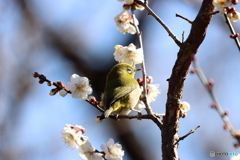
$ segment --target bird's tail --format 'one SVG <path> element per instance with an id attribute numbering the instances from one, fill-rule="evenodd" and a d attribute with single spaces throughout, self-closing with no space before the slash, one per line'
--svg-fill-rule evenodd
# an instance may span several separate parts
<path id="1" fill-rule="evenodd" d="M 111 107 L 105 111 L 104 114 L 105 118 L 109 117 L 109 115 L 113 112 L 113 108 Z"/>

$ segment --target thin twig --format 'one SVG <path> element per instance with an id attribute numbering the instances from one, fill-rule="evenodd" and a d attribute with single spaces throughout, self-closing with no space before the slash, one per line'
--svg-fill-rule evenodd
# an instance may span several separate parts
<path id="1" fill-rule="evenodd" d="M 110 118 L 115 119 L 137 119 L 141 120 L 142 119 L 152 119 L 152 116 L 148 114 L 144 115 L 110 115 Z M 58 85 L 56 82 L 53 82 L 47 79 L 46 76 L 42 75 L 43 74 L 38 74 L 36 71 L 33 75 L 34 77 L 40 79 L 38 80 L 42 80 L 42 82 L 46 82 L 50 83 L 59 89 L 59 90 L 63 89 L 68 92 L 66 93 L 72 94 L 70 90 L 69 90 L 63 86 Z M 91 101 L 91 100 L 88 99 L 84 100 L 93 106 L 101 112 L 103 112 L 104 114 L 105 110 L 104 109 L 100 107 L 97 103 Z M 165 114 L 153 113 L 152 113 L 156 118 L 160 118 L 164 116 L 165 116 Z"/>
<path id="2" fill-rule="evenodd" d="M 162 122 L 158 120 L 156 116 L 154 114 L 148 102 L 147 95 L 146 83 L 146 79 L 147 73 L 146 75 L 145 63 L 143 59 L 143 63 L 142 61 L 141 65 L 143 77 L 143 99 L 144 99 L 143 101 L 146 107 L 146 110 L 148 114 L 149 114 L 151 118 L 159 127 L 159 129 L 162 125 Z M 143 48 L 142 39 L 141 33 L 138 27 L 135 23 L 134 18 L 133 19 L 133 25 L 134 25 L 136 29 L 139 42 L 139 46 L 142 50 L 143 52 Z M 133 17 L 135 17 L 134 10 L 135 9 L 131 9 Z"/>
<path id="3" fill-rule="evenodd" d="M 225 19 L 228 26 L 231 32 L 231 33 L 235 35 L 236 33 L 229 19 L 225 13 L 224 15 Z M 240 43 L 238 37 L 237 37 L 235 38 L 234 39 L 236 44 L 240 52 Z"/>
<path id="4" fill-rule="evenodd" d="M 137 120 L 146 119 L 152 119 L 152 116 L 148 114 L 144 114 L 146 115 L 111 115 L 109 116 L 110 118 L 118 120 L 119 119 L 139 119 Z M 154 113 L 154 116 L 158 118 L 160 118 L 166 115 L 164 114 Z"/>
<path id="5" fill-rule="evenodd" d="M 193 22 L 185 17 L 182 16 L 176 13 L 176 17 L 179 17 L 185 20 L 191 24 L 193 23 Z"/>
<path id="6" fill-rule="evenodd" d="M 223 121 L 224 123 L 224 128 L 230 132 L 231 134 L 238 142 L 240 145 L 240 138 L 239 140 L 236 136 L 235 138 L 236 132 L 231 123 L 227 115 L 223 110 L 215 95 L 213 91 L 213 87 L 211 86 L 209 88 L 210 83 L 207 79 L 200 67 L 196 59 L 192 63 L 196 71 L 196 73 L 207 90 L 214 103 L 212 108 L 215 108 L 218 113 Z M 210 84 L 212 85 L 214 84 Z"/>
<path id="7" fill-rule="evenodd" d="M 33 74 L 34 77 L 39 79 L 39 80 L 43 82 L 41 83 L 45 82 L 49 82 L 48 83 L 53 85 L 53 86 L 57 87 L 58 90 L 60 90 L 64 89 L 68 94 L 72 94 L 73 93 L 64 86 L 59 85 L 55 82 L 53 82 L 47 79 L 46 76 L 42 75 L 43 74 L 39 74 L 36 72 L 34 73 Z M 105 110 L 101 108 L 98 104 L 91 101 L 87 99 L 85 101 L 87 102 L 93 106 L 101 112 L 104 112 Z"/>
<path id="8" fill-rule="evenodd" d="M 185 31 L 183 31 L 182 36 L 182 44 L 184 41 L 184 35 Z"/>
<path id="9" fill-rule="evenodd" d="M 219 13 L 219 11 L 215 11 L 207 14 L 210 15 L 208 16 L 213 15 Z"/>
<path id="10" fill-rule="evenodd" d="M 174 144 L 175 145 L 179 143 L 179 141 L 183 140 L 191 134 L 192 134 L 201 126 L 197 126 L 196 128 L 191 130 L 185 135 L 179 138 Z"/>
<path id="11" fill-rule="evenodd" d="M 149 13 L 149 15 L 152 15 L 164 28 L 168 33 L 170 37 L 174 40 L 176 44 L 180 47 L 182 43 L 181 42 L 172 32 L 166 24 L 154 13 L 148 5 L 147 3 L 144 3 L 138 0 L 136 0 L 134 1 L 141 5 L 145 7 L 145 8 Z"/>

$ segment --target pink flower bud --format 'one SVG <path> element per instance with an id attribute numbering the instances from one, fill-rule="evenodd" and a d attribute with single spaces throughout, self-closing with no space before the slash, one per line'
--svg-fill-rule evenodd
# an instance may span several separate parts
<path id="1" fill-rule="evenodd" d="M 53 84 L 53 82 L 51 81 L 47 83 L 48 86 L 52 86 Z"/>
<path id="2" fill-rule="evenodd" d="M 197 68 L 192 68 L 194 69 L 190 69 L 192 70 L 189 72 L 193 74 L 198 72 Z"/>
<path id="3" fill-rule="evenodd" d="M 41 79 L 46 79 L 46 76 L 45 76 L 41 74 L 40 74 L 37 76 Z"/>
<path id="4" fill-rule="evenodd" d="M 40 75 L 36 72 L 35 72 L 31 75 L 35 78 L 36 78 Z"/>
<path id="5" fill-rule="evenodd" d="M 240 34 L 238 33 L 234 34 L 232 34 L 231 33 L 230 38 L 234 39 L 238 37 L 239 37 Z"/>
<path id="6" fill-rule="evenodd" d="M 39 82 L 39 84 L 43 84 L 45 81 L 42 79 L 40 79 Z"/>
<path id="7" fill-rule="evenodd" d="M 228 110 L 223 113 L 225 114 L 223 115 L 228 116 L 230 112 Z"/>
<path id="8" fill-rule="evenodd" d="M 238 0 L 232 0 L 232 4 L 234 5 L 238 4 Z"/>
<path id="9" fill-rule="evenodd" d="M 211 108 L 212 108 L 216 109 L 217 107 L 217 106 L 214 102 L 212 105 L 211 103 Z"/>
<path id="10" fill-rule="evenodd" d="M 226 130 L 230 130 L 231 128 L 231 126 L 227 124 L 226 124 L 222 127 Z"/>
<path id="11" fill-rule="evenodd" d="M 51 89 L 49 95 L 53 96 L 54 95 L 59 91 L 57 88 L 53 88 L 55 89 Z"/>
<path id="12" fill-rule="evenodd" d="M 239 148 L 240 146 L 240 144 L 234 144 L 235 149 L 236 148 Z"/>
<path id="13" fill-rule="evenodd" d="M 147 84 L 148 83 L 152 83 L 153 81 L 153 80 L 152 76 L 147 76 L 146 79 Z"/>
<path id="14" fill-rule="evenodd" d="M 213 79 L 209 79 L 208 81 L 208 85 L 207 83 L 206 87 L 208 90 L 212 90 L 214 84 L 214 80 Z"/>
<path id="15" fill-rule="evenodd" d="M 64 83 L 63 85 L 62 81 L 58 81 L 56 82 L 58 86 L 63 87 L 64 87 Z"/>
<path id="16" fill-rule="evenodd" d="M 138 78 L 137 81 L 141 87 L 143 84 L 143 79 L 142 78 Z"/>

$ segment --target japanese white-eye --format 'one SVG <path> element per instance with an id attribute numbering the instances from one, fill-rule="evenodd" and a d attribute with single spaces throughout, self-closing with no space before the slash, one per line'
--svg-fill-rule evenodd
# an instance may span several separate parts
<path id="1" fill-rule="evenodd" d="M 120 63 L 116 65 L 115 65 L 108 74 L 105 88 L 102 100 L 102 103 L 105 110 L 104 115 L 104 117 L 109 117 L 110 114 L 121 115 L 125 115 L 129 114 L 131 110 L 136 110 L 134 109 L 139 100 L 142 91 L 138 83 L 134 78 L 135 73 L 137 70 L 132 66 L 126 63 Z"/>

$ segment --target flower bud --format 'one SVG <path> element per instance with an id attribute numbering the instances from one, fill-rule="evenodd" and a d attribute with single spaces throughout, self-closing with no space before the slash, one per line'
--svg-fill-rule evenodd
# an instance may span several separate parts
<path id="1" fill-rule="evenodd" d="M 31 75 L 35 78 L 36 78 L 40 75 L 36 72 L 35 72 Z"/>
<path id="2" fill-rule="evenodd" d="M 42 83 L 46 82 L 42 79 L 40 79 L 39 82 L 40 84 L 44 84 Z"/>
<path id="3" fill-rule="evenodd" d="M 59 91 L 60 96 L 65 97 L 67 95 L 67 91 L 63 89 Z"/>
<path id="4" fill-rule="evenodd" d="M 124 10 L 129 10 L 131 6 L 132 5 L 126 4 L 124 4 L 123 7 Z"/>
<path id="5" fill-rule="evenodd" d="M 238 0 L 232 0 L 232 4 L 234 5 L 238 4 Z"/>
<path id="6" fill-rule="evenodd" d="M 97 123 L 100 123 L 104 120 L 100 119 L 101 115 L 98 115 L 95 119 L 96 124 Z"/>
<path id="7" fill-rule="evenodd" d="M 147 84 L 148 83 L 152 83 L 153 81 L 153 80 L 152 76 L 147 76 L 146 79 Z"/>
<path id="8" fill-rule="evenodd" d="M 192 68 L 194 69 L 190 69 L 192 70 L 189 72 L 193 74 L 198 72 L 197 68 Z"/>
<path id="9" fill-rule="evenodd" d="M 53 96 L 54 95 L 58 92 L 58 89 L 56 88 L 52 89 L 51 88 L 49 95 Z"/>
<path id="10" fill-rule="evenodd" d="M 215 108 L 216 110 L 217 106 L 214 102 L 212 105 L 211 103 L 211 108 Z"/>
<path id="11" fill-rule="evenodd" d="M 231 128 L 232 127 L 228 124 L 226 124 L 222 127 L 226 130 L 230 130 Z"/>
<path id="12" fill-rule="evenodd" d="M 223 115 L 228 116 L 230 112 L 228 110 L 223 113 L 225 114 Z"/>
<path id="13" fill-rule="evenodd" d="M 63 87 L 64 87 L 64 83 L 63 85 L 62 81 L 58 81 L 56 82 L 58 86 Z"/>
<path id="14" fill-rule="evenodd" d="M 143 84 L 143 78 L 138 78 L 137 81 L 141 87 Z"/>
<path id="15" fill-rule="evenodd" d="M 52 86 L 53 84 L 53 82 L 51 81 L 47 83 L 48 86 Z"/>
<path id="16" fill-rule="evenodd" d="M 213 79 L 209 79 L 208 82 L 208 84 L 206 84 L 206 88 L 209 90 L 212 90 L 214 84 L 214 80 Z"/>

